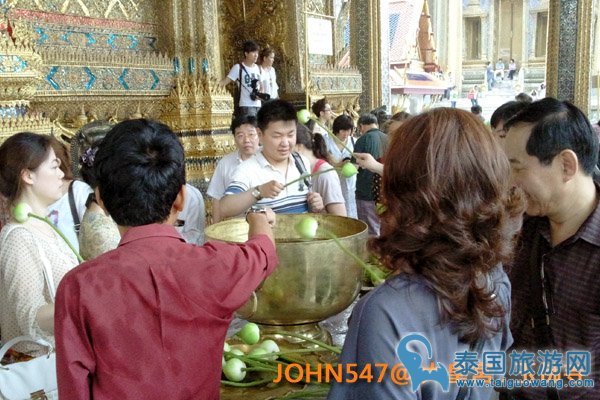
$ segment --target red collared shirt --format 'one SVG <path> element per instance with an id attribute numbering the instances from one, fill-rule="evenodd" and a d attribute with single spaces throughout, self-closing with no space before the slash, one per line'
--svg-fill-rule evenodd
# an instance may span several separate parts
<path id="1" fill-rule="evenodd" d="M 274 269 L 278 262 L 274 246 L 266 236 L 258 236 L 241 245 L 212 242 L 200 247 L 186 244 L 172 226 L 155 224 L 132 228 L 123 236 L 118 248 L 95 259 L 84 263 L 66 275 L 59 286 L 56 298 L 55 329 L 59 391 L 61 400 L 70 399 L 218 399 L 222 349 L 227 329 L 234 311 L 246 302 L 252 292 Z"/>

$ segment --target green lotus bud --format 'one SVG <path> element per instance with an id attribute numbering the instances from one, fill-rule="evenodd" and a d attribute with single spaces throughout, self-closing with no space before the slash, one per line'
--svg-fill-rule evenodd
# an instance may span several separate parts
<path id="1" fill-rule="evenodd" d="M 27 203 L 21 202 L 14 207 L 13 211 L 13 215 L 16 221 L 20 223 L 23 223 L 29 219 L 29 215 L 32 211 L 32 209 Z"/>
<path id="2" fill-rule="evenodd" d="M 297 112 L 297 118 L 300 123 L 305 124 L 309 121 L 311 116 L 309 111 L 305 109 L 302 109 Z"/>
<path id="3" fill-rule="evenodd" d="M 350 162 L 346 162 L 343 166 L 341 172 L 344 177 L 349 178 L 357 174 L 359 172 L 358 171 L 354 164 Z"/>
<path id="4" fill-rule="evenodd" d="M 223 368 L 223 373 L 227 379 L 233 382 L 240 382 L 245 378 L 246 374 L 245 367 L 246 369 L 246 364 L 242 360 L 235 358 L 230 358 L 225 364 Z"/>
<path id="5" fill-rule="evenodd" d="M 248 323 L 236 334 L 245 344 L 252 345 L 257 343 L 260 339 L 260 330 L 258 326 L 254 323 Z"/>
<path id="6" fill-rule="evenodd" d="M 307 239 L 311 239 L 315 238 L 317 232 L 318 226 L 318 222 L 315 218 L 311 217 L 303 217 L 294 227 L 295 231 L 299 234 L 301 238 Z"/>

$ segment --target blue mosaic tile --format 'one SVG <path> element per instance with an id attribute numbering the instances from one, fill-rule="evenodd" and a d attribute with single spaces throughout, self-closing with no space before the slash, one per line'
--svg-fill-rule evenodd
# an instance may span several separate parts
<path id="1" fill-rule="evenodd" d="M 154 80 L 152 85 L 150 89 L 151 90 L 155 90 L 158 85 L 160 82 L 160 80 L 158 76 L 153 70 L 149 70 L 149 71 L 152 76 Z"/>
<path id="2" fill-rule="evenodd" d="M 90 46 L 95 45 L 97 41 L 96 40 L 91 33 L 86 33 L 85 36 L 87 39 L 87 45 Z"/>
<path id="3" fill-rule="evenodd" d="M 35 32 L 39 34 L 40 36 L 37 41 L 36 43 L 39 44 L 43 44 L 49 37 L 45 32 L 45 30 L 41 28 L 35 28 Z"/>
<path id="4" fill-rule="evenodd" d="M 56 73 L 57 72 L 59 67 L 57 66 L 53 66 L 50 70 L 49 74 L 46 77 L 46 81 L 56 90 L 60 90 L 60 86 L 58 84 L 53 78 Z"/>
<path id="5" fill-rule="evenodd" d="M 117 35 L 113 34 L 108 35 L 107 44 L 114 49 L 117 49 L 117 45 L 114 43 L 117 38 Z"/>
<path id="6" fill-rule="evenodd" d="M 133 35 L 129 35 L 128 37 L 131 41 L 131 43 L 129 47 L 129 49 L 136 49 L 138 45 L 138 43 L 137 38 Z"/>
<path id="7" fill-rule="evenodd" d="M 117 79 L 126 90 L 129 90 L 129 87 L 125 79 L 129 71 L 129 68 L 125 68 L 121 74 Z"/>
<path id="8" fill-rule="evenodd" d="M 86 85 L 86 87 L 85 85 L 86 90 L 90 90 L 94 84 L 96 80 L 96 77 L 87 66 L 83 68 L 90 78 L 90 79 Z"/>
<path id="9" fill-rule="evenodd" d="M 73 32 L 71 31 L 65 31 L 63 35 L 61 35 L 60 39 L 65 42 L 71 44 L 69 37 Z"/>

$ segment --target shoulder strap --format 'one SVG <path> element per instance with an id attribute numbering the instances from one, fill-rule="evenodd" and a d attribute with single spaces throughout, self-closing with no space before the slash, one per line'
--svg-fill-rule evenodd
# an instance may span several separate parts
<path id="1" fill-rule="evenodd" d="M 307 175 L 307 170 L 302 159 L 298 153 L 296 152 L 292 152 L 292 156 L 293 156 L 296 168 L 297 168 L 301 175 Z M 303 180 L 308 189 L 312 186 L 308 178 L 308 177 Z"/>
<path id="2" fill-rule="evenodd" d="M 319 169 L 326 161 L 322 159 L 319 159 L 316 163 L 312 170 L 312 174 L 316 173 Z"/>
<path id="3" fill-rule="evenodd" d="M 79 234 L 80 229 L 80 225 L 81 225 L 76 206 L 75 201 L 73 188 L 75 180 L 72 180 L 69 186 L 68 193 L 68 195 L 69 203 L 72 216 L 74 223 L 74 228 L 77 235 Z"/>
<path id="4" fill-rule="evenodd" d="M 535 341 L 538 349 L 546 349 L 554 347 L 553 335 L 550 323 L 550 318 L 553 313 L 553 308 L 551 294 L 551 287 L 544 291 L 544 286 L 548 284 L 542 271 L 543 261 L 541 234 L 538 228 L 540 223 L 539 221 L 533 235 L 535 235 L 529 259 L 530 286 L 531 300 L 529 307 L 531 314 L 531 323 L 533 328 Z M 556 388 L 548 387 L 546 391 L 547 400 L 560 400 L 560 395 Z"/>
<path id="5" fill-rule="evenodd" d="M 53 352 L 53 348 L 52 344 L 45 340 L 41 338 L 37 338 L 35 339 L 30 336 L 26 335 L 24 336 L 19 336 L 12 339 L 6 342 L 0 349 L 0 360 L 3 358 L 10 348 L 17 344 L 21 342 L 31 342 L 39 344 L 40 346 L 49 347 L 49 352 Z"/>

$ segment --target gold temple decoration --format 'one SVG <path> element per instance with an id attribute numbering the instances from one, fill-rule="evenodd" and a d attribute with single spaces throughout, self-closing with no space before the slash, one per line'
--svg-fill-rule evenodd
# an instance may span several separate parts
<path id="1" fill-rule="evenodd" d="M 205 186 L 208 182 L 214 171 L 216 160 L 235 149 L 234 140 L 231 134 L 218 134 L 204 135 L 198 133 L 215 130 L 227 130 L 231 122 L 231 117 L 233 110 L 233 100 L 229 92 L 218 86 L 217 79 L 206 74 L 187 74 L 176 77 L 175 86 L 166 100 L 160 119 L 170 126 L 175 132 L 179 133 L 185 151 L 187 163 L 187 180 L 198 186 Z"/>
<path id="2" fill-rule="evenodd" d="M 30 103 L 36 94 L 37 86 L 41 79 L 42 58 L 35 50 L 30 27 L 22 21 L 9 21 L 10 3 L 4 3 L 3 14 L 0 18 L 0 136 L 0 143 L 16 132 L 29 131 L 44 133 L 49 133 L 53 130 L 50 121 L 39 113 L 29 111 Z"/>

